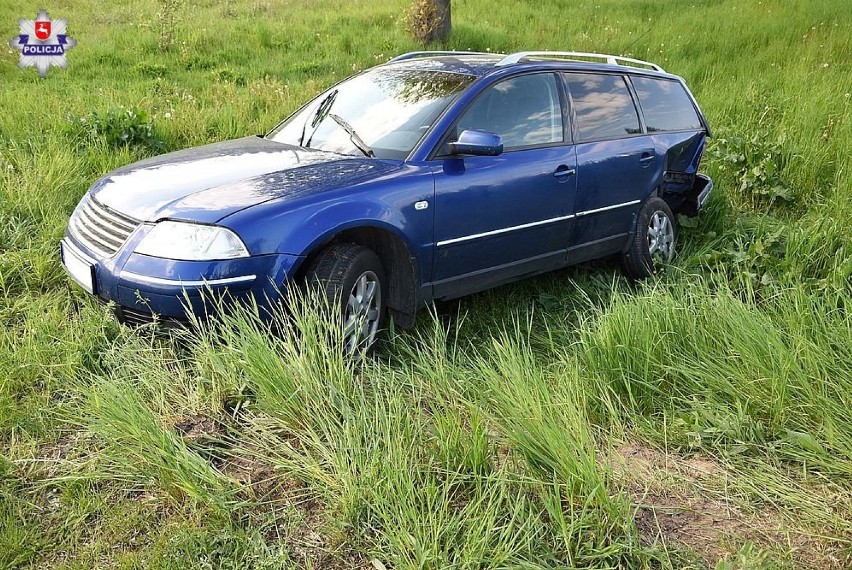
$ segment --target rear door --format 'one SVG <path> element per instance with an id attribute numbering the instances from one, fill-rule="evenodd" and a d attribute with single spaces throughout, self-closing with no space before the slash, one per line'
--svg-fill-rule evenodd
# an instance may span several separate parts
<path id="1" fill-rule="evenodd" d="M 500 156 L 442 156 L 433 161 L 432 168 L 435 175 L 435 253 L 433 265 L 434 297 L 453 297 L 490 287 L 527 274 L 543 271 L 564 264 L 574 200 L 576 159 L 566 126 L 562 87 L 555 73 L 534 73 L 506 78 L 489 87 L 470 104 L 452 129 L 451 141 L 466 129 L 476 129 L 497 133 L 503 137 L 504 151 Z"/>
<path id="2" fill-rule="evenodd" d="M 626 78 L 620 74 L 567 72 L 562 75 L 570 96 L 577 157 L 577 194 L 574 211 L 576 218 L 570 242 L 569 261 L 576 262 L 609 254 L 621 250 L 642 201 L 647 198 L 660 180 L 660 164 L 651 138 L 643 133 L 640 117 Z"/>

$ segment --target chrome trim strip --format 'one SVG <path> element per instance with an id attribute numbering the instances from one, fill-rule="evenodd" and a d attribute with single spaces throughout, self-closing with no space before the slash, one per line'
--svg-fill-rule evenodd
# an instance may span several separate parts
<path id="1" fill-rule="evenodd" d="M 114 211 L 96 201 L 93 197 L 89 196 L 86 205 L 99 212 L 102 216 L 110 218 L 114 223 L 125 226 L 129 229 L 126 231 L 131 231 L 142 222 L 140 221 L 120 213 Z"/>
<path id="2" fill-rule="evenodd" d="M 110 258 L 116 253 L 105 250 L 102 243 L 96 241 L 93 237 L 89 235 L 88 231 L 81 223 L 78 217 L 72 217 L 69 223 L 69 230 L 79 241 L 83 243 L 89 248 L 100 254 L 105 258 Z"/>
<path id="3" fill-rule="evenodd" d="M 81 209 L 77 222 L 91 234 L 102 245 L 107 245 L 112 247 L 112 249 L 117 250 L 121 247 L 123 240 L 111 234 L 96 221 L 91 218 L 89 213 Z"/>
<path id="4" fill-rule="evenodd" d="M 571 219 L 575 217 L 574 213 L 569 215 L 562 216 L 534 222 L 519 225 L 470 235 L 437 242 L 438 247 L 451 244 L 480 238 L 537 226 Z"/>
<path id="5" fill-rule="evenodd" d="M 88 255 L 83 252 L 70 240 L 64 237 L 60 240 L 63 244 L 65 249 L 70 250 L 73 254 L 77 256 L 81 259 L 92 265 L 96 265 L 97 261 Z"/>
<path id="6" fill-rule="evenodd" d="M 640 203 L 640 199 L 632 201 L 608 206 L 567 215 L 529 223 L 465 236 L 440 241 L 436 243 L 438 247 L 475 239 L 496 235 L 509 232 L 566 220 L 615 209 L 634 205 Z"/>
<path id="7" fill-rule="evenodd" d="M 130 280 L 134 280 L 157 285 L 188 287 L 215 286 L 220 285 L 242 283 L 256 280 L 256 275 L 248 275 L 235 277 L 216 279 L 187 280 L 175 279 L 169 279 L 143 275 L 123 270 L 120 272 L 120 277 Z"/>
<path id="8" fill-rule="evenodd" d="M 576 217 L 580 217 L 588 215 L 615 209 L 634 205 L 640 203 L 640 200 L 633 200 L 633 201 L 617 204 L 595 209 L 585 211 L 576 213 Z"/>
<path id="9" fill-rule="evenodd" d="M 112 219 L 105 216 L 98 217 L 98 211 L 94 208 L 81 208 L 80 213 L 99 226 L 105 231 L 110 232 L 115 238 L 124 239 L 132 232 L 134 228 L 127 228 L 126 226 L 120 225 L 112 221 Z"/>
<path id="10" fill-rule="evenodd" d="M 104 258 L 111 258 L 118 252 L 139 227 L 141 223 L 127 216 L 114 211 L 96 201 L 92 196 L 86 195 L 69 220 L 69 232 L 82 244 Z"/>

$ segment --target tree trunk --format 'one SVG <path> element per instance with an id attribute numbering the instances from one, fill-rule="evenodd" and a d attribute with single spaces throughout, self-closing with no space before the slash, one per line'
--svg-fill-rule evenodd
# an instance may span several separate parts
<path id="1" fill-rule="evenodd" d="M 428 37 L 427 40 L 431 42 L 448 40 L 451 32 L 451 0 L 430 0 L 434 7 L 435 11 L 435 25 Z"/>

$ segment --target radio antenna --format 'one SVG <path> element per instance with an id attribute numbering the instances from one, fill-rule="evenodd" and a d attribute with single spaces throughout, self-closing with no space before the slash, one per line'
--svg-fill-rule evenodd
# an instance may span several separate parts
<path id="1" fill-rule="evenodd" d="M 643 38 L 650 32 L 652 28 L 650 28 L 640 36 L 638 37 L 631 43 L 620 51 L 618 53 L 623 56 L 625 55 L 625 52 L 631 48 L 638 42 Z"/>

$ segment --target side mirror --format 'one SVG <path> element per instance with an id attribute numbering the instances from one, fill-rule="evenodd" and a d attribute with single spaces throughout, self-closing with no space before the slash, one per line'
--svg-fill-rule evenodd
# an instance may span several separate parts
<path id="1" fill-rule="evenodd" d="M 451 154 L 464 155 L 493 156 L 500 155 L 503 151 L 503 146 L 502 137 L 498 134 L 490 132 L 478 130 L 465 130 L 460 135 L 457 141 L 449 143 Z"/>

